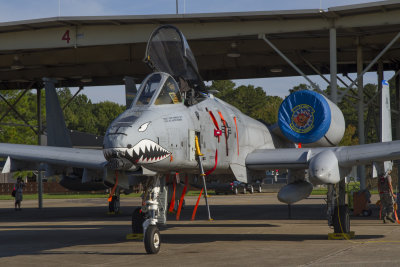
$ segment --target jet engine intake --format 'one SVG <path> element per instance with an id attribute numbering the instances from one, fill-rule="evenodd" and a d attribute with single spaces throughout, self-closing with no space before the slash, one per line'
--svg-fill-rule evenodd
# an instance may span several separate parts
<path id="1" fill-rule="evenodd" d="M 280 106 L 278 114 L 278 124 L 281 131 L 284 136 L 293 142 L 298 143 L 302 143 L 305 147 L 330 146 L 336 146 L 341 140 L 344 134 L 345 128 L 345 123 L 343 115 L 340 109 L 331 101 L 322 95 L 312 91 L 306 90 L 294 92 L 284 100 Z"/>

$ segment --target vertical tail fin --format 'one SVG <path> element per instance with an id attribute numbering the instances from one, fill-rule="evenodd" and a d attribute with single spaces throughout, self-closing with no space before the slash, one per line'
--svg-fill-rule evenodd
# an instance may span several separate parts
<path id="1" fill-rule="evenodd" d="M 126 109 L 128 109 L 131 105 L 137 93 L 136 83 L 135 82 L 133 77 L 126 76 L 124 77 L 125 85 L 126 104 Z"/>
<path id="2" fill-rule="evenodd" d="M 380 141 L 385 142 L 392 141 L 392 133 L 391 118 L 390 95 L 389 85 L 386 80 L 382 80 L 382 86 L 380 112 Z M 389 170 L 392 170 L 392 161 L 386 161 L 382 164 L 378 164 L 374 162 L 373 167 L 373 177 L 378 177 L 379 173 L 384 173 Z"/>
<path id="3" fill-rule="evenodd" d="M 44 78 L 46 98 L 46 113 L 47 135 L 47 145 L 50 146 L 68 147 L 72 147 L 70 135 L 65 122 L 63 114 L 56 91 L 55 86 L 56 80 L 48 78 Z"/>

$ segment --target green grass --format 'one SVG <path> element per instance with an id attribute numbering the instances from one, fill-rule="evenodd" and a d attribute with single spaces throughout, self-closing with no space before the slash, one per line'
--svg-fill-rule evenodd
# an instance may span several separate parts
<path id="1" fill-rule="evenodd" d="M 347 184 L 346 185 L 346 192 L 353 191 L 359 191 L 360 185 L 360 183 L 358 182 L 351 182 Z M 327 188 L 317 188 L 319 189 L 314 189 L 311 194 L 312 195 L 326 195 L 327 193 Z M 378 190 L 376 189 L 374 189 L 369 191 L 371 192 L 369 193 L 374 194 L 378 194 Z"/>
<path id="2" fill-rule="evenodd" d="M 311 195 L 326 195 L 327 193 L 327 189 L 314 189 L 311 193 Z"/>
<path id="3" fill-rule="evenodd" d="M 75 199 L 94 198 L 104 198 L 104 199 L 108 198 L 108 194 L 88 194 L 82 193 L 84 194 L 43 194 L 43 199 Z M 33 200 L 38 199 L 38 194 L 24 194 L 23 197 L 24 200 Z M 142 194 L 136 193 L 131 193 L 133 194 L 125 195 L 121 195 L 122 198 L 129 198 L 138 197 Z M 14 199 L 11 195 L 0 195 L 0 200 L 9 200 Z"/>
<path id="4" fill-rule="evenodd" d="M 82 193 L 78 194 L 74 193 L 75 194 L 43 194 L 43 199 L 73 199 L 96 198 L 104 198 L 104 199 L 108 198 L 108 194 L 92 194 Z M 327 188 L 319 188 L 312 191 L 311 195 L 327 195 Z M 38 199 L 38 194 L 24 194 L 23 197 L 24 200 L 34 200 Z M 140 197 L 142 193 L 131 193 L 133 194 L 126 195 L 122 194 L 121 197 L 124 198 L 131 198 Z M 199 196 L 200 190 L 190 191 L 185 196 Z M 14 198 L 10 195 L 0 195 L 0 200 L 13 200 Z M 215 195 L 214 190 L 209 190 L 208 193 L 210 195 Z M 370 193 L 373 194 L 378 194 L 377 190 L 371 190 Z M 359 183 L 354 183 L 354 189 L 358 188 Z M 352 190 L 353 186 L 350 182 L 350 186 L 345 188 Z"/>
<path id="5" fill-rule="evenodd" d="M 43 199 L 75 199 L 94 198 L 102 198 L 106 199 L 108 198 L 108 194 L 91 194 L 84 193 L 80 194 L 43 194 Z M 38 199 L 38 194 L 24 194 L 23 197 L 24 200 L 34 200 Z M 122 194 L 121 195 L 122 198 L 131 198 L 140 197 L 142 193 L 132 193 L 128 195 Z M 0 200 L 13 200 L 14 198 L 10 195 L 0 195 Z M 198 196 L 200 192 L 201 191 L 190 191 L 185 195 L 188 196 Z M 213 190 L 212 192 L 209 192 L 210 195 L 214 194 Z"/>

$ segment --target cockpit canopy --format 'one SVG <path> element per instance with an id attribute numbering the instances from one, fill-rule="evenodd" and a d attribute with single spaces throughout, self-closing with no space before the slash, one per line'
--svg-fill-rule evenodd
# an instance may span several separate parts
<path id="1" fill-rule="evenodd" d="M 164 73 L 160 72 L 156 72 L 151 74 L 143 81 L 136 97 L 133 102 L 132 106 L 139 106 L 154 105 L 177 104 L 182 103 L 182 100 L 178 85 L 171 75 Z"/>
<path id="2" fill-rule="evenodd" d="M 144 61 L 154 72 L 162 72 L 170 74 L 179 84 L 179 89 L 185 99 L 187 104 L 196 103 L 202 98 L 202 94 L 207 92 L 207 90 L 198 71 L 198 67 L 192 52 L 184 36 L 176 27 L 169 25 L 163 25 L 154 30 L 149 39 L 146 50 Z"/>

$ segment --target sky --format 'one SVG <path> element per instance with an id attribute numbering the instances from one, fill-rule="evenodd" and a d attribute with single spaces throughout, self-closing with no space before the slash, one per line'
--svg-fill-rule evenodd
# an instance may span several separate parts
<path id="1" fill-rule="evenodd" d="M 0 0 L 0 22 L 14 21 L 41 18 L 63 16 L 92 16 L 115 15 L 141 15 L 164 14 L 176 14 L 176 0 L 58 0 Z M 326 9 L 330 7 L 375 2 L 368 0 L 282 0 L 191 0 L 178 0 L 178 9 L 180 14 L 185 13 L 209 13 L 255 11 L 287 10 L 298 9 Z M 237 80 L 233 81 L 238 85 L 246 85 L 250 84 L 261 87 L 266 91 L 268 95 L 277 95 L 283 97 L 288 95 L 288 89 L 301 83 L 307 83 L 303 77 L 288 77 L 286 78 L 272 78 Z M 125 102 L 124 86 L 105 86 L 101 87 L 87 87 L 81 92 L 85 94 L 95 103 L 108 100 L 122 104 L 126 103 Z M 367 73 L 364 78 L 364 83 L 377 83 L 377 78 L 375 73 Z M 322 88 L 326 88 L 327 84 L 323 79 L 318 76 L 308 76 Z M 385 72 L 385 78 L 390 78 L 393 74 L 390 72 Z M 355 74 L 349 76 L 355 79 Z M 72 87 L 72 91 L 77 90 Z"/>

